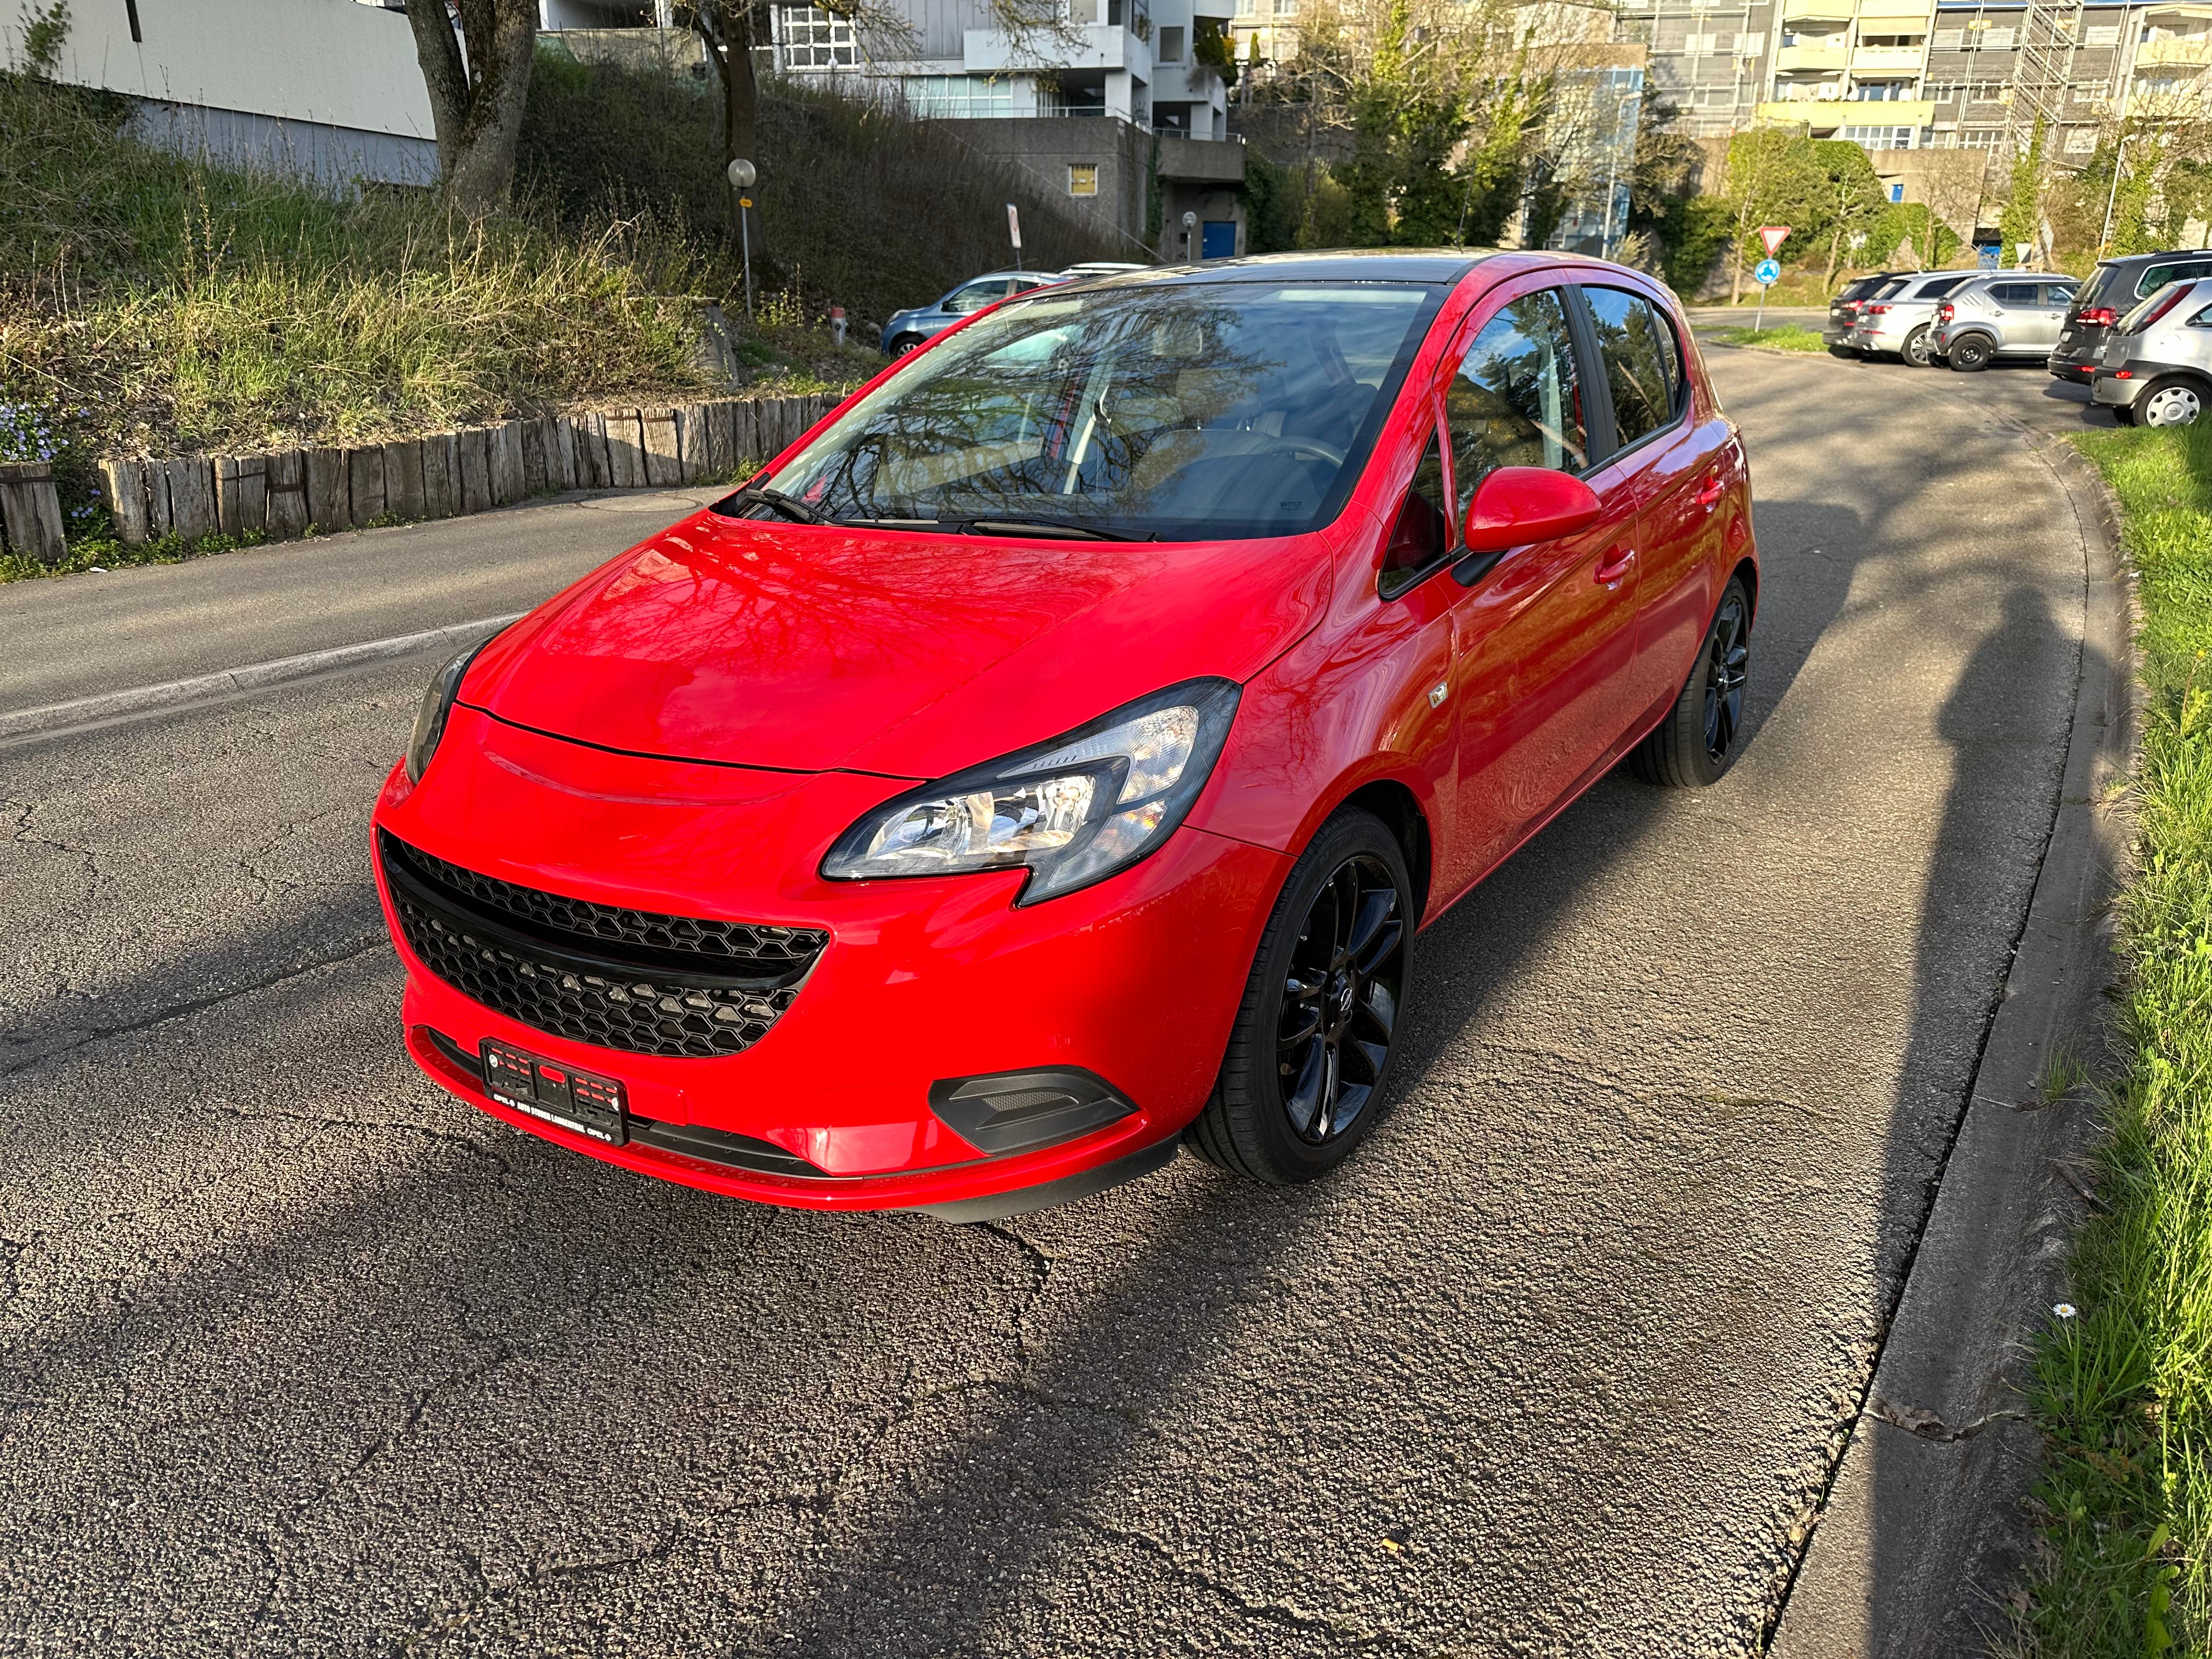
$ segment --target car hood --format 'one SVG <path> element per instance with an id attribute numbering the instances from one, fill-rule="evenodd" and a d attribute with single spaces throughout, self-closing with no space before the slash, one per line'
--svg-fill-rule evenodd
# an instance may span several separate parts
<path id="1" fill-rule="evenodd" d="M 996 537 L 902 534 L 732 520 L 706 512 L 678 524 L 575 584 L 499 636 L 471 666 L 461 702 L 529 729 L 627 752 L 796 771 L 859 770 L 904 777 L 936 777 L 1049 738 L 1162 687 L 1201 675 L 1247 680 L 1313 625 L 1326 599 L 1333 553 L 1326 535 L 1198 544 L 1036 542 Z"/>

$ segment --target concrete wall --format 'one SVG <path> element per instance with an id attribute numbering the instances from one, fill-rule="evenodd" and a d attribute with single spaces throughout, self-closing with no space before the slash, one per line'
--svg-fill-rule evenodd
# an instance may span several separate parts
<path id="1" fill-rule="evenodd" d="M 1102 117 L 946 120 L 941 123 L 973 150 L 1001 157 L 1021 167 L 1061 198 L 1064 206 L 1074 216 L 1117 244 L 1119 258 L 1141 262 L 1152 257 L 1144 242 L 1153 135 L 1127 123 Z M 1098 194 L 1092 198 L 1067 197 L 1067 167 L 1072 162 L 1098 167 Z"/>
<path id="2" fill-rule="evenodd" d="M 60 57 L 58 79 L 155 100 L 142 122 L 149 138 L 191 144 L 248 164 L 295 166 L 309 173 L 358 162 L 362 176 L 420 183 L 424 146 L 434 144 L 434 123 L 406 15 L 349 0 L 136 0 L 141 40 L 133 40 L 128 9 L 119 0 L 80 1 Z M 20 55 L 21 18 L 0 16 L 0 36 L 11 59 Z"/>

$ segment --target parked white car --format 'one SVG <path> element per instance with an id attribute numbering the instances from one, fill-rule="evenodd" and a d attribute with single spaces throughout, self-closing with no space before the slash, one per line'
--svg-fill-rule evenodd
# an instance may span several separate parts
<path id="1" fill-rule="evenodd" d="M 1930 363 L 1929 338 L 1939 301 L 1978 274 L 1972 271 L 1917 273 L 1899 279 L 1857 305 L 1845 343 L 1865 355 L 1892 354 L 1914 367 L 1926 367 Z"/>
<path id="2" fill-rule="evenodd" d="M 2106 342 L 2104 361 L 2092 374 L 2092 398 L 2096 405 L 2110 408 L 2121 425 L 2166 426 L 2194 422 L 2212 397 L 2212 278 L 2173 282 L 2134 306 L 2113 327 Z"/>

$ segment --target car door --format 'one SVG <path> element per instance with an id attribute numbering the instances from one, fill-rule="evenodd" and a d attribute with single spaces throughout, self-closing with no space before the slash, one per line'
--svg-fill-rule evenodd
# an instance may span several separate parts
<path id="1" fill-rule="evenodd" d="M 1622 288 L 1584 284 L 1579 290 L 1608 392 L 1614 447 L 1613 465 L 1626 468 L 1637 505 L 1637 645 L 1628 712 L 1615 742 L 1677 696 L 1706 629 L 1717 596 L 1711 590 L 1724 527 L 1718 508 L 1732 465 L 1729 429 L 1717 414 L 1701 422 L 1695 420 L 1684 372 L 1682 345 L 1667 309 L 1649 297 Z"/>
<path id="2" fill-rule="evenodd" d="M 1467 880 L 1478 878 L 1544 820 L 1603 760 L 1630 716 L 1637 582 L 1633 467 L 1603 462 L 1602 395 L 1565 287 L 1523 282 L 1476 315 L 1458 352 L 1445 397 L 1457 527 L 1482 477 L 1500 465 L 1541 466 L 1576 473 L 1588 481 L 1601 505 L 1599 520 L 1575 535 L 1462 561 L 1451 576 L 1475 589 L 1473 602 L 1455 610 L 1453 682 L 1460 709 L 1459 847 Z"/>
<path id="3" fill-rule="evenodd" d="M 2075 293 L 2076 284 L 2069 281 L 2039 283 L 2033 341 L 2022 339 L 2022 345 L 2031 345 L 2039 352 L 2046 354 L 2057 346 L 2064 325 L 2065 316 Z"/>

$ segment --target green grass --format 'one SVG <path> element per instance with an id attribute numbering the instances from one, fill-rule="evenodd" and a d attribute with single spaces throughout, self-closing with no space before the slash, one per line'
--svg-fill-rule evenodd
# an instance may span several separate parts
<path id="1" fill-rule="evenodd" d="M 2101 1208 L 2086 1227 L 2071 1267 L 2075 1318 L 2053 1321 L 2038 1355 L 2031 1404 L 2045 1439 L 2045 1547 L 2017 1638 L 2022 1653 L 2057 1656 L 2202 1653 L 2212 1646 L 2212 425 L 2087 434 L 2076 440 L 2112 483 L 2122 506 L 2124 541 L 2138 575 L 2143 616 L 2137 650 L 2149 702 L 2135 800 L 2137 862 L 2120 902 L 2126 970 L 2118 1010 L 2123 1067 L 2103 1088 L 2110 1133 L 2095 1182 Z"/>
<path id="2" fill-rule="evenodd" d="M 1714 330 L 1705 337 L 1720 343 L 1788 352 L 1824 352 L 1827 349 L 1820 332 L 1795 325 L 1781 325 L 1762 328 L 1738 327 Z"/>

